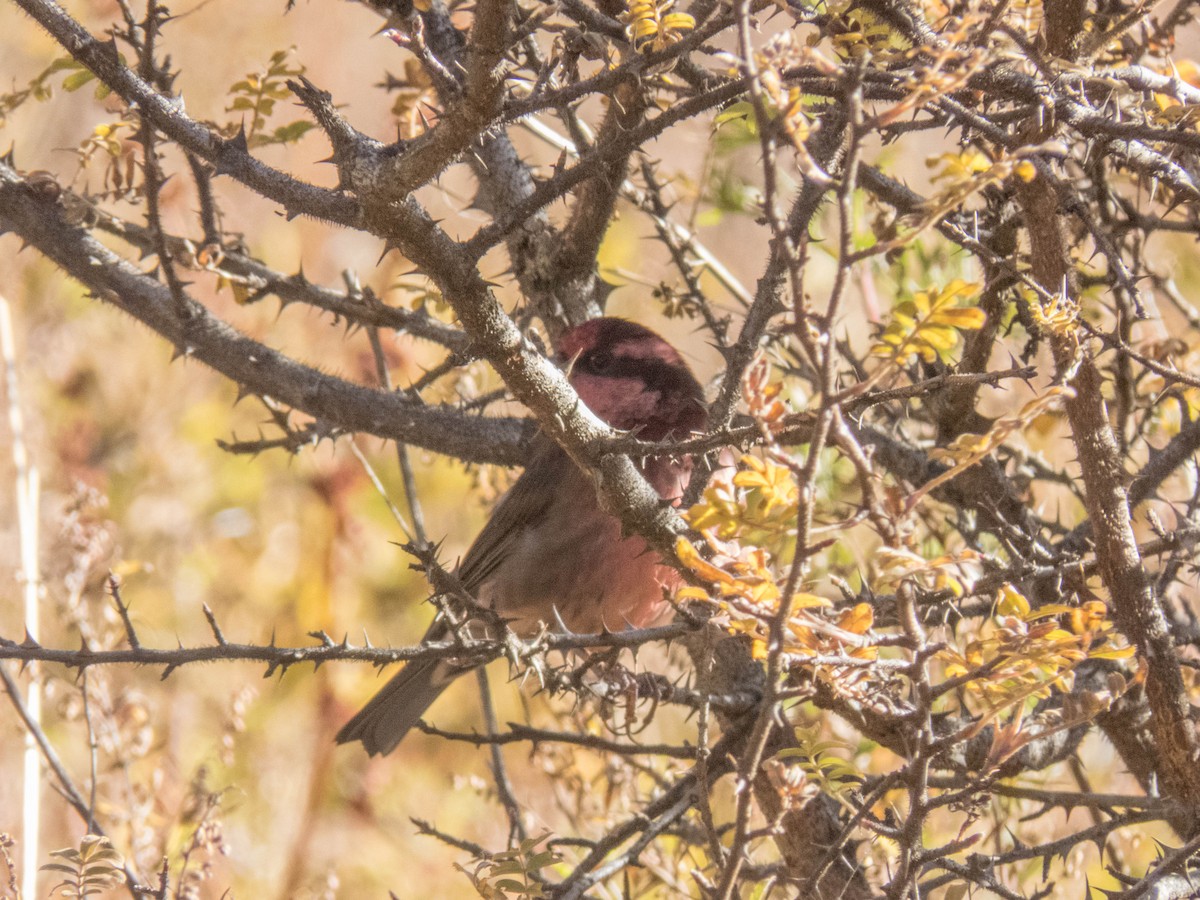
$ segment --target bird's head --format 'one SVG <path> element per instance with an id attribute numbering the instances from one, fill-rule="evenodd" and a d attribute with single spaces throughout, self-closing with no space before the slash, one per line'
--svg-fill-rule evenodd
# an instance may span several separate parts
<path id="1" fill-rule="evenodd" d="M 578 394 L 591 411 L 611 426 L 623 430 L 637 430 L 641 439 L 653 441 L 704 429 L 707 417 L 702 388 L 676 349 L 651 330 L 627 320 L 606 317 L 590 320 L 565 332 L 557 343 L 559 357 L 569 368 L 569 377 Z"/>

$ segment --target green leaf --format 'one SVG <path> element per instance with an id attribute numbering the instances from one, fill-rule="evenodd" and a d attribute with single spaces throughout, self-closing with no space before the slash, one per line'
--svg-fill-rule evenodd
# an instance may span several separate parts
<path id="1" fill-rule="evenodd" d="M 503 891 L 510 892 L 515 892 L 519 894 L 526 894 L 526 885 L 519 881 L 512 879 L 502 879 L 494 882 L 494 887 Z"/>
<path id="2" fill-rule="evenodd" d="M 94 79 L 95 75 L 89 70 L 84 69 L 67 76 L 63 81 L 62 86 L 65 91 L 70 92 L 76 91 Z"/>
<path id="3" fill-rule="evenodd" d="M 43 72 L 38 79 L 43 79 L 60 71 L 79 69 L 83 67 L 72 57 L 68 56 L 64 56 L 53 61 Z"/>
<path id="4" fill-rule="evenodd" d="M 297 121 L 278 128 L 272 133 L 272 141 L 285 144 L 294 142 L 300 139 L 302 136 L 315 127 L 314 122 L 302 120 Z"/>
<path id="5" fill-rule="evenodd" d="M 751 118 L 754 116 L 754 106 L 748 101 L 740 101 L 729 106 L 722 112 L 715 117 L 714 124 L 718 127 L 729 122 Z"/>

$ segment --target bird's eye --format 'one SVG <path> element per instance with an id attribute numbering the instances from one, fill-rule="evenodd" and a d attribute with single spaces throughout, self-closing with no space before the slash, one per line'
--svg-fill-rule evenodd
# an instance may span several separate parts
<path id="1" fill-rule="evenodd" d="M 610 353 L 601 349 L 590 354 L 587 358 L 587 367 L 589 371 L 595 374 L 602 375 L 607 374 L 613 370 L 615 361 L 615 357 Z"/>

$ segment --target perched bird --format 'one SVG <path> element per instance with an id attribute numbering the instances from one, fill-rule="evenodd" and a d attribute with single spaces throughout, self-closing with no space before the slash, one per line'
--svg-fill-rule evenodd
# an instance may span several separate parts
<path id="1" fill-rule="evenodd" d="M 664 589 L 677 585 L 678 575 L 638 536 L 622 537 L 620 522 L 600 507 L 593 483 L 551 438 L 539 435 L 525 471 L 497 505 L 489 521 L 464 556 L 457 573 L 463 586 L 484 606 L 495 610 L 517 634 L 534 634 L 540 623 L 561 624 L 577 634 L 651 625 L 665 613 Z M 702 389 L 677 350 L 644 326 L 616 318 L 597 318 L 565 332 L 557 343 L 558 359 L 569 368 L 570 381 L 585 404 L 611 427 L 635 432 L 642 440 L 658 441 L 702 430 L 707 420 Z M 339 744 L 360 740 L 370 755 L 390 753 L 448 685 L 471 667 L 443 659 L 408 662 L 336 736 Z M 679 499 L 692 472 L 690 457 L 645 459 L 640 470 L 662 498 Z M 443 640 L 450 634 L 450 625 L 439 616 L 426 634 L 425 641 Z"/>

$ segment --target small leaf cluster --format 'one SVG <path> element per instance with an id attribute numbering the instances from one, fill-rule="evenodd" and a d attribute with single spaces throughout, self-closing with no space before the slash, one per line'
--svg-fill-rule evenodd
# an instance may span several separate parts
<path id="1" fill-rule="evenodd" d="M 688 522 L 704 535 L 712 556 L 706 558 L 688 541 L 681 539 L 676 549 L 681 563 L 710 585 L 711 589 L 685 588 L 677 594 L 679 599 L 702 599 L 714 592 L 728 631 L 751 637 L 753 655 L 760 659 L 767 657 L 769 619 L 777 615 L 786 592 L 786 561 L 794 552 L 796 517 L 800 494 L 791 468 L 777 462 L 749 456 L 743 458 L 744 470 L 720 475 L 707 489 L 702 500 L 688 511 Z M 833 606 L 827 598 L 809 592 L 794 591 L 789 595 L 784 654 L 800 658 L 845 653 L 858 658 L 873 659 L 875 651 L 864 637 L 874 622 L 869 604 L 857 604 L 831 620 L 818 617 L 813 611 Z"/>
<path id="2" fill-rule="evenodd" d="M 935 171 L 931 179 L 940 185 L 940 190 L 925 201 L 920 216 L 915 216 L 915 229 L 900 242 L 908 240 L 956 211 L 962 209 L 988 187 L 999 185 L 1014 178 L 1026 183 L 1033 181 L 1037 176 L 1037 168 L 1028 157 L 1034 154 L 1029 147 L 1012 156 L 988 155 L 974 146 L 954 153 L 947 153 L 928 158 L 925 165 Z"/>
<path id="3" fill-rule="evenodd" d="M 22 87 L 0 95 L 0 127 L 5 127 L 9 115 L 30 100 L 39 101 L 49 100 L 53 95 L 52 78 L 61 73 L 67 73 L 63 79 L 61 86 L 67 93 L 76 91 L 96 79 L 94 74 L 69 55 L 58 58 Z M 103 83 L 97 82 L 95 94 L 97 100 L 101 100 L 108 96 L 110 90 Z"/>
<path id="4" fill-rule="evenodd" d="M 837 10 L 839 29 L 832 40 L 835 51 L 844 59 L 858 59 L 868 56 L 881 64 L 902 58 L 906 51 L 911 50 L 911 43 L 877 14 L 860 6 L 854 6 L 848 2 L 834 5 L 841 8 Z"/>
<path id="5" fill-rule="evenodd" d="M 1004 585 L 997 595 L 995 630 L 968 642 L 964 648 L 942 650 L 949 677 L 967 676 L 966 689 L 986 700 L 993 709 L 1013 702 L 1015 692 L 1030 696 L 1046 696 L 1051 686 L 1070 691 L 1073 669 L 1084 659 L 1128 659 L 1134 655 L 1134 648 L 1118 638 L 1105 603 L 1091 599 L 1077 606 L 1066 604 L 1047 604 L 1033 610 L 1027 598 L 1011 585 Z M 987 679 L 976 678 L 985 668 Z"/>
<path id="6" fill-rule="evenodd" d="M 797 745 L 779 752 L 775 758 L 781 761 L 794 762 L 810 786 L 835 797 L 842 797 L 861 784 L 861 774 L 855 763 L 834 751 L 846 752 L 849 748 L 841 741 L 822 739 L 819 729 L 798 726 L 794 730 Z"/>
<path id="7" fill-rule="evenodd" d="M 43 865 L 40 870 L 61 873 L 67 877 L 51 888 L 50 895 L 58 894 L 67 898 L 82 898 L 98 894 L 123 882 L 125 877 L 123 868 L 125 859 L 112 845 L 109 838 L 93 834 L 83 836 L 78 849 L 70 848 L 53 851 L 50 856 L 62 861 Z"/>
<path id="8" fill-rule="evenodd" d="M 267 121 L 274 112 L 276 103 L 292 96 L 286 82 L 305 74 L 305 66 L 288 62 L 293 50 L 279 50 L 271 55 L 267 67 L 261 71 L 247 74 L 245 78 L 234 83 L 228 91 L 232 98 L 226 110 L 230 112 L 242 112 L 251 114 L 248 126 L 243 121 L 247 143 L 250 148 L 294 143 L 315 126 L 312 121 L 301 119 L 265 132 Z M 232 126 L 225 129 L 233 134 L 238 130 Z"/>
<path id="9" fill-rule="evenodd" d="M 88 168 L 95 158 L 99 158 L 104 165 L 103 182 L 103 192 L 113 198 L 138 194 L 140 181 L 137 177 L 138 157 L 130 140 L 137 128 L 136 122 L 125 120 L 98 123 L 90 135 L 81 142 L 77 150 L 81 169 Z"/>
<path id="10" fill-rule="evenodd" d="M 930 291 L 917 291 L 912 297 L 897 304 L 892 313 L 892 319 L 880 336 L 877 344 L 871 351 L 872 356 L 883 357 L 903 366 L 918 357 L 925 362 L 948 361 L 952 350 L 959 344 L 960 332 L 981 329 L 986 320 L 986 314 L 977 307 L 960 305 L 963 300 L 978 293 L 979 286 L 955 279 L 941 289 Z"/>
<path id="11" fill-rule="evenodd" d="M 978 707 L 976 730 L 1002 716 L 1008 716 L 1005 725 L 995 731 L 986 768 L 994 769 L 1036 737 L 1046 736 L 1045 727 L 1034 733 L 1023 725 L 1026 714 L 1035 708 L 1035 703 L 1058 691 L 1065 699 L 1059 721 L 1051 730 L 1074 727 L 1109 709 L 1130 687 L 1144 679 L 1144 669 L 1139 667 L 1130 681 L 1116 671 L 1109 674 L 1105 688 L 1098 691 L 1075 691 L 1075 673 L 1085 660 L 1128 660 L 1135 656 L 1135 648 L 1119 637 L 1108 613 L 1107 604 L 1095 599 L 1078 604 L 1047 604 L 1035 609 L 1013 585 L 1004 585 L 998 593 L 993 625 L 959 647 L 946 647 L 937 656 L 944 664 L 944 677 L 956 687 L 968 707 Z"/>
<path id="12" fill-rule="evenodd" d="M 541 847 L 552 835 L 547 832 L 537 837 L 529 837 L 519 842 L 517 846 L 507 851 L 497 853 L 476 862 L 471 869 L 461 865 L 455 866 L 469 877 L 475 889 L 484 900 L 505 900 L 513 897 L 528 898 L 534 900 L 547 897 L 545 878 L 540 877 L 541 871 L 557 864 L 561 858 L 557 852 Z"/>
<path id="13" fill-rule="evenodd" d="M 681 40 L 685 33 L 695 28 L 695 20 L 690 14 L 670 11 L 674 5 L 674 0 L 632 0 L 622 18 L 626 25 L 626 32 L 636 48 L 644 54 L 664 50 Z"/>

